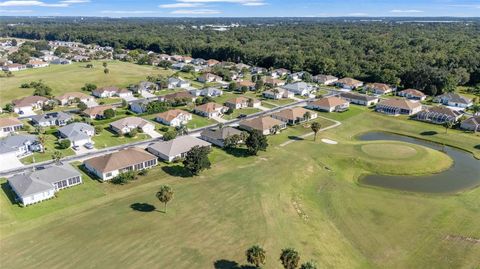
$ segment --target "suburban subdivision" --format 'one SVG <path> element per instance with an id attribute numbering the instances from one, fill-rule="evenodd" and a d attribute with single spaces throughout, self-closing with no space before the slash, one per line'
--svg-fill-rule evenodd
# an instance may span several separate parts
<path id="1" fill-rule="evenodd" d="M 58 18 L 0 17 L 0 187 L 0 268 L 203 268 L 226 269 L 253 268 L 476 268 L 480 266 L 480 27 L 479 19 L 451 21 L 390 19 L 384 21 L 253 18 L 190 18 L 180 19 L 132 18 Z M 264 1 L 246 1 L 245 6 L 263 5 Z M 185 1 L 202 7 L 205 2 Z"/>

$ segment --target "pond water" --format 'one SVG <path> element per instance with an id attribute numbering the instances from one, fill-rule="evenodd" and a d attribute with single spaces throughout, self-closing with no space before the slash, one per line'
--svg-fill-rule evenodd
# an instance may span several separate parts
<path id="1" fill-rule="evenodd" d="M 359 140 L 366 141 L 386 140 L 401 141 L 415 144 L 442 151 L 449 155 L 454 161 L 454 165 L 444 172 L 435 174 L 419 176 L 397 176 L 373 174 L 364 176 L 359 179 L 359 183 L 380 187 L 406 191 L 430 193 L 454 193 L 463 190 L 473 188 L 480 185 L 480 160 L 475 159 L 471 153 L 454 148 L 435 143 L 396 134 L 381 132 L 369 132 L 358 137 Z"/>

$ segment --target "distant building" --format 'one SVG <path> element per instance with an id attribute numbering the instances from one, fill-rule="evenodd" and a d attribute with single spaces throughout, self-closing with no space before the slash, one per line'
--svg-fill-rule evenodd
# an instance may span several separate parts
<path id="1" fill-rule="evenodd" d="M 352 78 L 344 78 L 337 80 L 335 83 L 336 85 L 345 89 L 349 89 L 352 90 L 363 86 L 363 82 Z"/>
<path id="2" fill-rule="evenodd" d="M 174 109 L 161 113 L 157 114 L 154 120 L 163 124 L 176 127 L 176 126 L 185 125 L 191 120 L 192 120 L 192 114 L 189 113 L 183 110 L 178 109 Z"/>
<path id="3" fill-rule="evenodd" d="M 71 141 L 72 146 L 82 146 L 88 143 L 92 143 L 91 137 L 93 137 L 95 133 L 94 127 L 88 124 L 84 123 L 76 122 L 78 123 L 72 123 L 63 127 L 58 130 L 60 137 L 67 139 Z"/>
<path id="4" fill-rule="evenodd" d="M 19 131 L 22 130 L 23 126 L 23 123 L 19 120 L 15 118 L 0 118 L 0 137 L 4 137 L 8 135 Z"/>
<path id="5" fill-rule="evenodd" d="M 308 103 L 307 108 L 317 110 L 331 112 L 341 112 L 349 109 L 349 101 L 345 100 L 345 99 L 333 96 L 329 96 L 331 97 L 322 98 Z"/>
<path id="6" fill-rule="evenodd" d="M 269 116 L 264 116 L 266 117 L 260 117 L 242 121 L 239 124 L 239 128 L 248 131 L 257 131 L 264 135 L 267 135 L 274 134 L 276 126 L 281 130 L 286 128 L 286 123 L 280 120 L 273 118 Z"/>
<path id="7" fill-rule="evenodd" d="M 473 116 L 469 118 L 461 122 L 461 123 L 460 127 L 465 130 L 475 131 L 476 132 L 480 132 L 480 116 Z"/>
<path id="8" fill-rule="evenodd" d="M 335 83 L 338 79 L 337 77 L 329 75 L 320 75 L 322 74 L 314 76 L 312 78 L 314 82 L 325 85 L 331 85 Z"/>
<path id="9" fill-rule="evenodd" d="M 460 119 L 463 114 L 460 112 L 449 108 L 444 106 L 431 106 L 433 107 L 428 107 L 416 114 L 415 119 L 422 121 L 438 124 L 444 124 L 445 122 L 449 122 L 453 123 Z"/>
<path id="10" fill-rule="evenodd" d="M 110 128 L 115 132 L 119 134 L 125 134 L 135 129 L 135 130 L 139 129 L 145 132 L 153 131 L 154 129 L 154 125 L 146 120 L 138 117 L 128 117 L 121 119 L 111 123 Z"/>
<path id="11" fill-rule="evenodd" d="M 295 108 L 290 108 L 284 109 L 271 115 L 272 118 L 280 120 L 290 125 L 293 125 L 308 121 L 309 120 L 316 119 L 318 116 L 317 112 L 312 111 L 299 107 L 293 107 Z M 306 117 L 307 114 L 310 114 L 310 118 Z"/>
<path id="12" fill-rule="evenodd" d="M 404 97 L 408 99 L 416 100 L 420 100 L 421 101 L 425 100 L 427 96 L 422 92 L 418 90 L 414 89 L 406 89 L 397 93 L 398 96 Z"/>
<path id="13" fill-rule="evenodd" d="M 437 96 L 433 99 L 433 101 L 439 103 L 449 106 L 456 107 L 467 108 L 473 105 L 473 103 L 471 99 L 467 98 L 456 93 L 444 93 L 444 94 Z"/>
<path id="14" fill-rule="evenodd" d="M 206 141 L 215 145 L 223 148 L 225 145 L 225 140 L 230 137 L 234 135 L 241 135 L 242 133 L 243 132 L 239 130 L 231 127 L 226 126 L 228 127 L 218 128 L 208 128 L 201 132 L 200 137 L 202 139 Z"/>
<path id="15" fill-rule="evenodd" d="M 379 102 L 379 98 L 377 97 L 354 93 L 347 92 L 345 93 L 341 93 L 340 96 L 351 103 L 366 106 L 371 106 L 376 104 Z"/>
<path id="16" fill-rule="evenodd" d="M 404 99 L 400 99 L 394 98 L 396 99 L 390 99 L 384 100 L 380 102 L 376 105 L 375 110 L 382 113 L 392 115 L 401 115 L 399 114 L 408 115 L 412 115 L 417 113 L 422 110 L 422 105 L 421 103 L 408 100 Z"/>
<path id="17" fill-rule="evenodd" d="M 199 115 L 210 118 L 215 117 L 221 117 L 228 109 L 228 108 L 222 105 L 212 102 L 210 102 L 205 104 L 197 106 L 194 109 L 194 113 L 198 114 Z"/>
<path id="18" fill-rule="evenodd" d="M 209 147 L 211 144 L 195 137 L 186 135 L 187 136 L 181 136 L 171 140 L 167 141 L 158 142 L 148 147 L 147 151 L 158 157 L 164 161 L 171 162 L 177 159 L 184 158 L 188 151 L 190 151 L 193 147 L 198 146 L 200 147 L 205 146 Z"/>
<path id="19" fill-rule="evenodd" d="M 38 126 L 46 127 L 51 126 L 63 126 L 70 122 L 73 118 L 70 114 L 60 111 L 58 112 L 53 112 L 39 115 L 35 115 L 31 117 L 31 118 L 33 125 Z"/>

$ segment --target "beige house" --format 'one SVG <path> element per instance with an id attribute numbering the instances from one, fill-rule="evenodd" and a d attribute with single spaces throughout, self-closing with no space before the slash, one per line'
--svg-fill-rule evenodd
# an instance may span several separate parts
<path id="1" fill-rule="evenodd" d="M 177 126 L 184 125 L 188 123 L 188 121 L 192 120 L 192 114 L 189 113 L 183 110 L 177 109 L 173 109 L 156 115 L 155 120 L 156 121 L 166 125 L 173 126 Z"/>
<path id="2" fill-rule="evenodd" d="M 39 110 L 50 100 L 45 97 L 41 96 L 28 96 L 26 97 L 14 100 L 12 102 L 14 106 L 14 112 L 18 114 L 28 114 L 33 113 L 34 110 Z"/>
<path id="3" fill-rule="evenodd" d="M 284 98 L 292 98 L 294 97 L 294 93 L 285 89 L 281 88 L 274 88 L 276 89 L 264 91 L 262 94 L 264 98 L 272 99 L 276 100 Z"/>
<path id="4" fill-rule="evenodd" d="M 307 108 L 317 110 L 330 112 L 339 111 L 343 111 L 348 110 L 349 106 L 349 102 L 345 99 L 333 96 L 329 96 L 331 97 L 322 98 L 308 103 Z"/>
<path id="5" fill-rule="evenodd" d="M 250 107 L 255 108 L 259 108 L 257 107 L 261 106 L 261 102 L 257 99 L 244 97 L 242 96 L 240 97 L 238 97 L 230 99 L 225 102 L 225 106 L 232 109 L 240 109 Z"/>
<path id="6" fill-rule="evenodd" d="M 343 78 L 335 82 L 336 85 L 345 89 L 355 89 L 359 87 L 363 86 L 363 82 L 352 78 L 348 78 L 347 76 L 347 78 Z"/>
<path id="7" fill-rule="evenodd" d="M 121 173 L 131 171 L 135 171 L 147 169 L 157 165 L 157 157 L 139 148 L 131 148 L 93 158 L 84 161 L 85 168 L 93 174 L 97 176 L 103 181 L 105 181 L 115 177 Z"/>
<path id="8" fill-rule="evenodd" d="M 275 126 L 278 126 L 279 131 L 286 128 L 286 123 L 280 120 L 273 118 L 269 116 L 265 116 L 243 121 L 239 123 L 239 128 L 248 131 L 257 131 L 265 135 L 275 134 L 276 128 Z"/>
<path id="9" fill-rule="evenodd" d="M 95 98 L 93 97 L 80 92 L 68 92 L 55 98 L 59 103 L 62 106 L 74 103 L 78 100 L 81 102 L 85 103 L 94 101 Z"/>
<path id="10" fill-rule="evenodd" d="M 376 105 L 375 110 L 382 113 L 392 115 L 401 115 L 399 114 L 408 115 L 412 115 L 417 113 L 422 110 L 422 105 L 420 102 L 416 102 L 404 99 L 395 98 L 391 99 L 384 100 L 380 102 Z"/>
<path id="11" fill-rule="evenodd" d="M 16 118 L 12 118 L 0 118 L 0 137 L 4 137 L 12 133 L 14 133 L 20 131 L 23 127 L 23 123 L 19 120 Z"/>
<path id="12" fill-rule="evenodd" d="M 138 117 L 135 117 L 131 116 L 133 117 L 128 117 L 115 121 L 110 124 L 110 128 L 115 132 L 119 134 L 124 134 L 128 133 L 134 129 L 141 130 L 144 132 L 147 132 L 154 131 L 154 125 L 146 120 Z"/>
<path id="13" fill-rule="evenodd" d="M 85 109 L 85 110 L 81 112 L 81 114 L 88 117 L 92 119 L 102 119 L 104 116 L 104 112 L 109 109 L 114 109 L 116 108 L 110 105 L 103 105 L 101 106 L 97 106 Z"/>
<path id="14" fill-rule="evenodd" d="M 210 102 L 205 104 L 198 106 L 194 108 L 194 113 L 195 113 L 202 116 L 210 118 L 215 117 L 221 117 L 228 109 L 228 108 L 219 104 L 212 102 Z"/>
<path id="15" fill-rule="evenodd" d="M 167 141 L 158 142 L 148 147 L 147 150 L 151 153 L 163 160 L 170 162 L 175 160 L 181 158 L 185 157 L 186 153 L 196 146 L 202 147 L 205 146 L 209 147 L 212 145 L 205 141 L 192 136 L 187 135 L 185 136 L 181 136 L 171 140 Z"/>
<path id="16" fill-rule="evenodd" d="M 364 88 L 368 91 L 370 91 L 378 95 L 382 95 L 393 92 L 393 88 L 386 84 L 382 83 L 368 83 L 370 84 L 366 84 Z"/>
<path id="17" fill-rule="evenodd" d="M 271 115 L 272 118 L 280 120 L 290 125 L 293 125 L 317 118 L 319 116 L 316 112 L 299 107 L 293 107 L 295 108 L 290 108 L 282 110 Z M 310 113 L 310 117 L 309 119 L 305 116 Z"/>
<path id="18" fill-rule="evenodd" d="M 407 89 L 400 91 L 397 95 L 408 99 L 419 100 L 425 100 L 427 96 L 422 92 L 418 90 L 414 89 Z"/>

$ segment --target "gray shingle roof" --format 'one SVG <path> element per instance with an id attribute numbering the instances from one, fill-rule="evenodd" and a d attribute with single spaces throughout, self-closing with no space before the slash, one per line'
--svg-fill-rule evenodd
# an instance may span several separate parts
<path id="1" fill-rule="evenodd" d="M 9 184 L 14 188 L 19 196 L 25 196 L 34 194 L 50 190 L 54 188 L 53 183 L 78 176 L 82 175 L 69 164 L 58 165 L 53 166 L 40 170 L 35 171 L 27 174 L 16 175 L 8 179 Z"/>
<path id="2" fill-rule="evenodd" d="M 94 127 L 88 124 L 84 123 L 73 123 L 68 125 L 67 125 L 59 129 L 59 132 L 65 137 L 72 141 L 74 141 L 86 139 L 90 136 L 85 133 L 90 132 L 94 132 Z"/>
<path id="3" fill-rule="evenodd" d="M 4 153 L 16 151 L 18 148 L 26 144 L 27 143 L 32 143 L 38 141 L 37 137 L 34 135 L 12 135 L 14 136 L 9 136 L 1 140 L 0 141 L 0 153 Z"/>
<path id="4" fill-rule="evenodd" d="M 184 136 L 178 137 L 172 140 L 166 141 L 158 142 L 154 144 L 149 147 L 167 156 L 175 156 L 188 151 L 195 146 L 210 146 L 211 144 L 195 137 L 186 135 L 188 136 Z"/>
<path id="5" fill-rule="evenodd" d="M 201 132 L 201 136 L 203 136 L 218 140 L 225 140 L 226 138 L 236 134 L 239 135 L 243 132 L 239 130 L 231 127 L 225 127 L 220 129 L 218 128 L 210 128 L 205 130 Z"/>
<path id="6" fill-rule="evenodd" d="M 73 117 L 69 114 L 64 112 L 59 111 L 61 112 L 55 112 L 38 115 L 32 116 L 32 121 L 40 123 L 43 122 L 49 122 L 53 120 L 60 121 L 66 121 L 71 119 Z"/>

